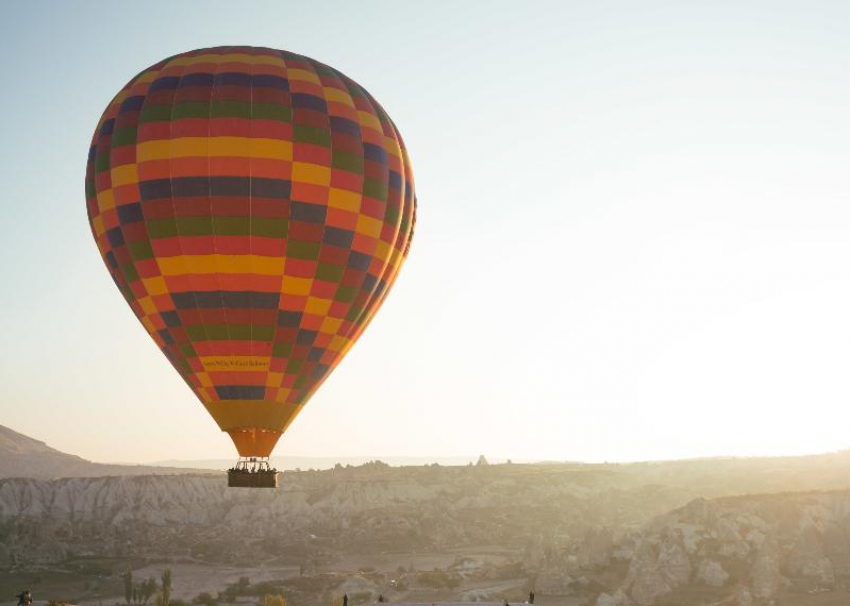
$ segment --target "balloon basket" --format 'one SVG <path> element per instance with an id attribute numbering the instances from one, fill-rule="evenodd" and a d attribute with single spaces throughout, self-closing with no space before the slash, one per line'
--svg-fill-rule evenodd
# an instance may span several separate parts
<path id="1" fill-rule="evenodd" d="M 228 487 L 249 488 L 279 488 L 278 474 L 277 470 L 270 467 L 269 463 L 267 458 L 249 457 L 251 458 L 241 458 L 234 467 L 228 470 Z"/>

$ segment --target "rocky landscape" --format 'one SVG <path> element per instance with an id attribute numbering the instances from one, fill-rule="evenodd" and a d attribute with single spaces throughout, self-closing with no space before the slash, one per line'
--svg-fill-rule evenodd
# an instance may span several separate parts
<path id="1" fill-rule="evenodd" d="M 615 540 L 601 553 L 597 573 L 618 563 L 625 572 L 621 581 L 597 599 L 597 606 L 676 604 L 712 604 L 734 606 L 770 604 L 850 604 L 850 490 L 732 497 L 712 500 L 696 499 L 684 507 L 656 518 L 638 531 L 626 532 Z"/>
<path id="2" fill-rule="evenodd" d="M 88 604 L 122 602 L 121 576 L 129 566 L 139 575 L 156 576 L 166 565 L 175 571 L 175 596 L 178 600 L 229 603 L 265 592 L 283 593 L 292 604 L 330 604 L 334 596 L 349 592 L 355 605 L 382 595 L 392 601 L 523 599 L 533 587 L 541 604 L 608 606 L 694 605 L 755 606 L 848 604 L 850 595 L 850 451 L 822 456 L 757 459 L 725 459 L 620 465 L 518 464 L 447 466 L 391 467 L 381 462 L 281 474 L 281 490 L 247 491 L 227 489 L 223 474 L 131 475 L 46 479 L 0 478 L 0 592 L 13 592 L 21 583 L 39 586 L 54 596 Z"/>

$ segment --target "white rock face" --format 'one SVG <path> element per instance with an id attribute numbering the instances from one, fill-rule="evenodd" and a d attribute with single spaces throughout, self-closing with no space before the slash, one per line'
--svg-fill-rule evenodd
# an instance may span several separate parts
<path id="1" fill-rule="evenodd" d="M 714 560 L 706 559 L 701 561 L 696 575 L 697 580 L 711 587 L 723 587 L 729 578 L 729 574 L 724 569 L 720 563 Z"/>
<path id="2" fill-rule="evenodd" d="M 666 579 L 669 585 L 674 588 L 685 584 L 689 582 L 692 571 L 691 564 L 686 551 L 680 543 L 672 541 L 668 541 L 663 544 L 658 560 L 658 565 L 663 571 Z"/>
<path id="3" fill-rule="evenodd" d="M 678 542 L 672 539 L 665 539 L 658 544 L 651 541 L 646 541 L 640 545 L 631 563 L 625 584 L 633 600 L 641 606 L 647 606 L 654 604 L 656 600 L 689 582 L 692 570 L 686 549 Z"/>
<path id="4" fill-rule="evenodd" d="M 780 571 L 780 556 L 778 547 L 774 542 L 765 546 L 759 551 L 757 555 L 751 571 L 751 581 L 752 593 L 754 597 L 762 599 L 773 598 L 782 586 L 782 577 Z"/>
<path id="5" fill-rule="evenodd" d="M 766 537 L 765 533 L 757 529 L 753 529 L 747 533 L 746 538 L 747 543 L 756 549 L 760 549 L 764 543 Z"/>
<path id="6" fill-rule="evenodd" d="M 633 603 L 622 590 L 618 590 L 615 594 L 611 595 L 604 593 L 599 596 L 596 602 L 596 606 L 631 606 Z"/>
<path id="7" fill-rule="evenodd" d="M 719 551 L 720 555 L 727 557 L 738 558 L 744 558 L 749 554 L 750 546 L 739 534 L 737 521 L 724 518 L 718 522 L 715 534 L 717 538 L 721 543 Z"/>

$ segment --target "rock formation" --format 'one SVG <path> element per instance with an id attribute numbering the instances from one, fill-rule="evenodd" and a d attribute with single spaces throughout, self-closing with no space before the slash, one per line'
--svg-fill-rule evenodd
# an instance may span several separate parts
<path id="1" fill-rule="evenodd" d="M 846 592 L 850 584 L 850 532 L 850 490 L 826 492 L 788 493 L 734 497 L 712 500 L 699 499 L 649 522 L 640 532 L 622 539 L 634 552 L 627 574 L 619 586 L 606 589 L 603 603 L 614 603 L 614 595 L 622 595 L 641 606 L 690 602 L 694 595 L 713 596 L 714 604 L 728 606 L 765 606 L 790 593 L 799 595 L 833 591 Z"/>

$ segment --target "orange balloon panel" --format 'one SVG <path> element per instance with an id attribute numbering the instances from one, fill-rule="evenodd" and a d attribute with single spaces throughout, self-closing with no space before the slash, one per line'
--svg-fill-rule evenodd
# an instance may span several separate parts
<path id="1" fill-rule="evenodd" d="M 410 163 L 397 128 L 369 93 L 339 71 L 303 56 L 268 48 L 222 47 L 182 53 L 152 66 L 131 80 L 107 107 L 95 132 L 87 166 L 86 197 L 91 229 L 109 272 L 141 323 L 243 456 L 268 456 L 280 436 L 369 323 L 391 287 L 406 256 L 415 224 L 415 197 Z"/>

